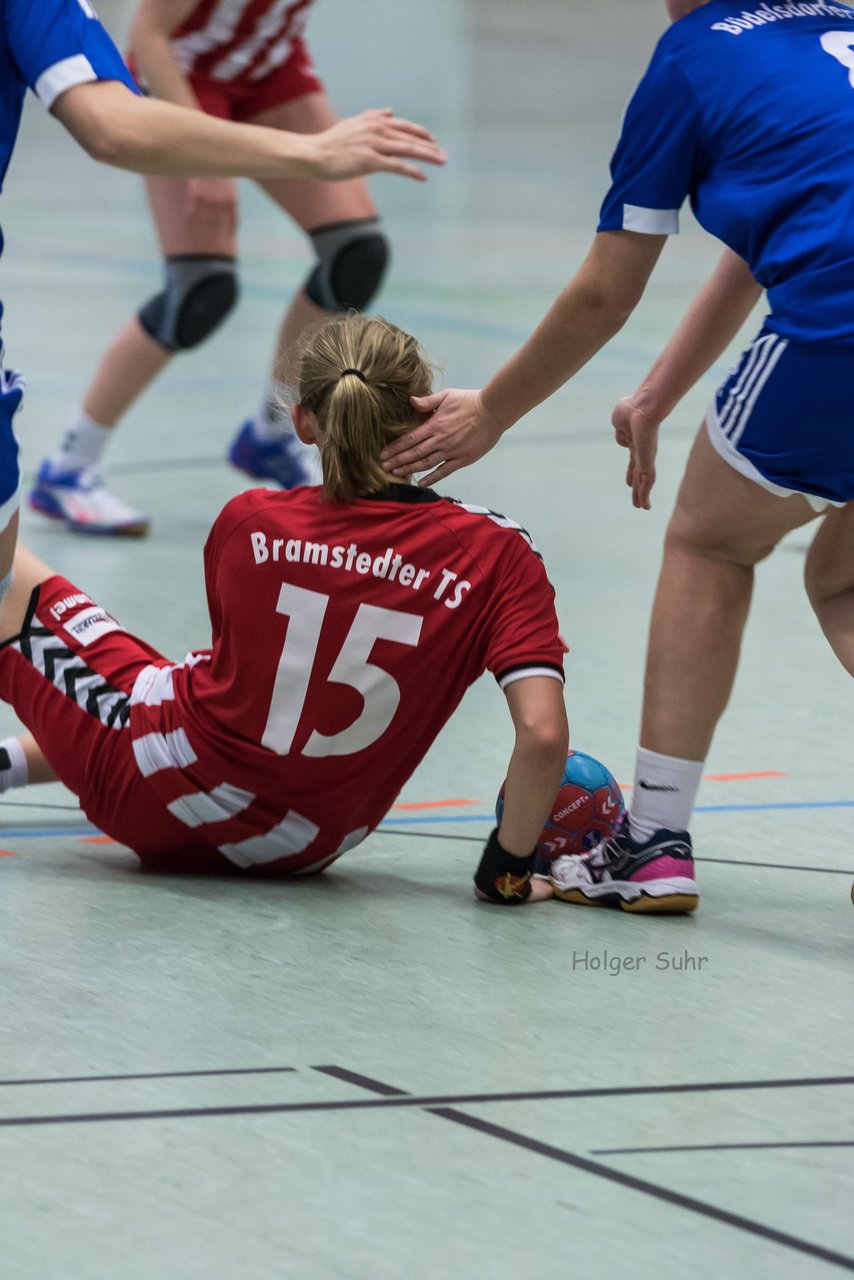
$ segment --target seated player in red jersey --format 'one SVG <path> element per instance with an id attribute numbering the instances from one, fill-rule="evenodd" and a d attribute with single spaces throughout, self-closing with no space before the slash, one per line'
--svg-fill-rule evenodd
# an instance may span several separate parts
<path id="1" fill-rule="evenodd" d="M 213 525 L 203 554 L 213 643 L 174 663 L 128 632 L 90 597 L 21 548 L 12 585 L 0 612 L 0 692 L 31 733 L 0 743 L 0 788 L 59 778 L 76 793 L 89 819 L 157 871 L 294 875 L 323 870 L 377 827 L 472 682 L 489 669 L 505 693 L 515 730 L 500 828 L 491 834 L 475 877 L 477 896 L 510 905 L 530 899 L 535 846 L 559 785 L 567 750 L 561 643 L 552 590 L 539 555 L 525 531 L 509 519 L 388 478 L 379 461 L 380 450 L 414 424 L 410 396 L 429 393 L 432 374 L 414 339 L 380 319 L 355 315 L 330 321 L 312 335 L 303 355 L 294 421 L 302 439 L 320 446 L 324 483 L 287 492 L 252 489 L 229 502 Z M 550 892 L 537 882 L 534 897 Z"/>

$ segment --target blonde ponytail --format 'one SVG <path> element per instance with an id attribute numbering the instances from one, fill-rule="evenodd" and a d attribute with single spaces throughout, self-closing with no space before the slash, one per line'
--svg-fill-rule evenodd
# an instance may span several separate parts
<path id="1" fill-rule="evenodd" d="M 419 420 L 409 401 L 410 396 L 430 394 L 433 374 L 415 339 L 381 318 L 354 315 L 335 318 L 309 333 L 304 343 L 299 375 L 299 398 L 303 406 L 315 413 L 321 433 L 320 445 L 326 498 L 345 502 L 383 489 L 390 481 L 378 457 L 386 444 L 403 434 Z"/>

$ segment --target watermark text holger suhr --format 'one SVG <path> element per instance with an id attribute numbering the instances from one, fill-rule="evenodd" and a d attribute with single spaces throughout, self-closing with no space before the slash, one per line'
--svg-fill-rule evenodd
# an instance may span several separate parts
<path id="1" fill-rule="evenodd" d="M 691 974 L 706 970 L 709 963 L 709 956 L 687 951 L 675 952 L 663 950 L 653 955 L 638 953 L 617 953 L 606 950 L 598 951 L 587 949 L 583 951 L 573 950 L 570 965 L 571 972 L 578 974 L 596 973 L 619 977 L 622 973 L 642 971 L 675 972 Z"/>

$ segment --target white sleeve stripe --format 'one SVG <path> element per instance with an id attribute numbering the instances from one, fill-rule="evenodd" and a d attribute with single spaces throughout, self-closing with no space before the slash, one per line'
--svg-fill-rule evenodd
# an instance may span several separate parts
<path id="1" fill-rule="evenodd" d="M 36 81 L 35 92 L 46 108 L 50 110 L 54 102 L 63 92 L 79 84 L 96 81 L 100 78 L 87 57 L 81 53 L 61 60 L 45 70 Z"/>
<path id="2" fill-rule="evenodd" d="M 654 209 L 628 204 L 623 204 L 623 229 L 646 234 L 661 235 L 679 234 L 679 209 Z"/>
<path id="3" fill-rule="evenodd" d="M 555 667 L 543 666 L 532 666 L 512 670 L 498 679 L 499 686 L 504 689 L 517 680 L 537 676 L 544 676 L 553 678 L 564 684 L 564 674 Z"/>

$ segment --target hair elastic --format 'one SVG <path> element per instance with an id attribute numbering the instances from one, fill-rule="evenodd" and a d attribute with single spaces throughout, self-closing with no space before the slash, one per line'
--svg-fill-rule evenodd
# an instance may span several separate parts
<path id="1" fill-rule="evenodd" d="M 344 368 L 339 376 L 339 379 L 349 375 L 353 375 L 360 379 L 363 383 L 367 384 L 367 380 L 363 372 L 360 370 L 352 368 Z"/>

